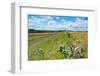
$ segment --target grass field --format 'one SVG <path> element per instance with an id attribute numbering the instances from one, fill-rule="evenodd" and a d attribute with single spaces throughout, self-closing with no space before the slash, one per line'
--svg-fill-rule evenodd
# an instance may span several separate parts
<path id="1" fill-rule="evenodd" d="M 72 59 L 87 58 L 88 56 L 88 36 L 87 34 L 89 33 L 85 32 L 48 32 L 46 33 L 29 33 L 28 36 L 28 60 L 48 60 L 63 59 Z"/>

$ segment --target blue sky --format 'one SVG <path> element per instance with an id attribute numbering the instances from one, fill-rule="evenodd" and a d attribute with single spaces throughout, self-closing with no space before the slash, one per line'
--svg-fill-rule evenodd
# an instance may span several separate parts
<path id="1" fill-rule="evenodd" d="M 28 15 L 28 23 L 29 29 L 44 30 L 65 30 L 80 31 L 88 31 L 88 17 L 73 16 L 49 16 L 35 15 Z"/>

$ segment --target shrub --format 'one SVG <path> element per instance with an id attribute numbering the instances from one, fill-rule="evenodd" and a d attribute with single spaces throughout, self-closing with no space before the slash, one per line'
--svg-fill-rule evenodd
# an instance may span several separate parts
<path id="1" fill-rule="evenodd" d="M 38 49 L 33 51 L 33 56 L 32 56 L 34 60 L 40 60 L 44 59 L 44 50 L 40 48 Z"/>
<path id="2" fill-rule="evenodd" d="M 59 52 L 63 54 L 64 58 L 71 58 L 71 55 L 72 53 L 69 48 L 65 48 L 65 46 L 64 45 L 60 45 L 59 48 Z"/>

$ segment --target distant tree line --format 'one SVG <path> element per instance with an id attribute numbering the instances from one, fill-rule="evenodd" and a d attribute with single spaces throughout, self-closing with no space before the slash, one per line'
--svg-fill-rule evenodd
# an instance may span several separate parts
<path id="1" fill-rule="evenodd" d="M 66 30 L 38 30 L 32 29 L 28 29 L 28 32 L 31 33 L 39 33 L 52 32 L 64 32 Z"/>
<path id="2" fill-rule="evenodd" d="M 52 32 L 66 32 L 64 31 L 69 32 L 88 32 L 86 31 L 78 31 L 66 30 L 38 30 L 32 29 L 28 29 L 28 32 L 31 33 L 39 33 Z"/>

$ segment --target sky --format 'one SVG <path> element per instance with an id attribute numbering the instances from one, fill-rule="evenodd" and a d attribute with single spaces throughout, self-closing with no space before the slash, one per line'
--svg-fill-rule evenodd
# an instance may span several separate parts
<path id="1" fill-rule="evenodd" d="M 54 29 L 54 31 L 61 30 L 65 30 L 80 31 L 88 31 L 88 17 L 85 17 L 81 16 L 83 17 L 79 16 L 53 16 L 39 15 L 28 15 L 28 23 L 29 29 L 42 30 L 49 30 L 53 31 Z"/>

